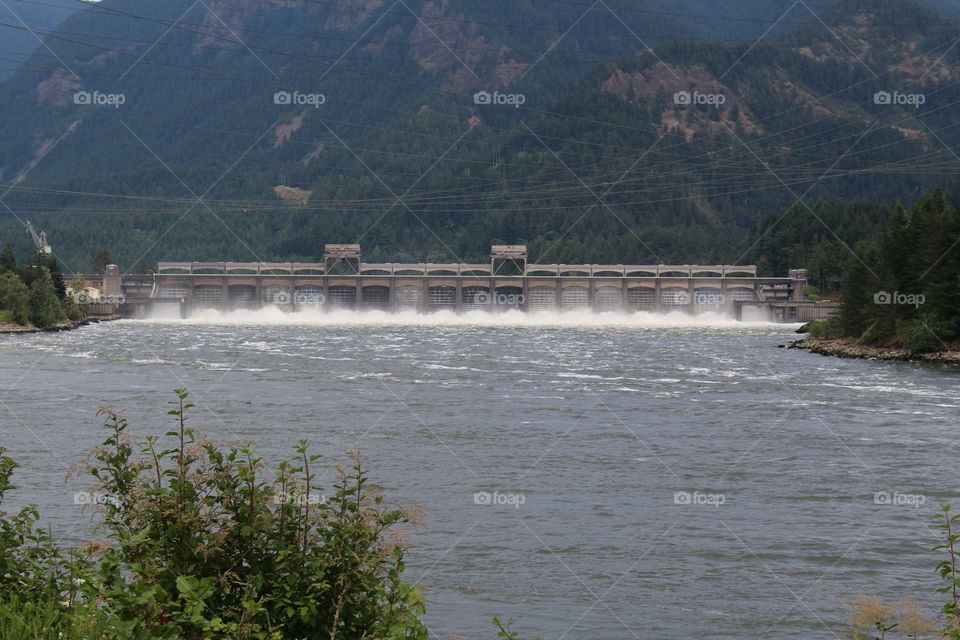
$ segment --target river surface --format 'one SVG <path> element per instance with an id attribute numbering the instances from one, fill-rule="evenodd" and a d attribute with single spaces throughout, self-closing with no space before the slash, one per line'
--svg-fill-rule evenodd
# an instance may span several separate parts
<path id="1" fill-rule="evenodd" d="M 68 543 L 91 539 L 89 516 L 74 503 L 75 492 L 91 488 L 86 479 L 65 480 L 67 468 L 104 437 L 95 409 L 102 404 L 125 409 L 136 433 L 162 433 L 173 425 L 165 414 L 174 387 L 188 387 L 196 404 L 191 425 L 220 440 L 253 439 L 266 457 L 278 462 L 304 437 L 330 466 L 354 448 L 368 457 L 373 479 L 395 503 L 422 507 L 427 528 L 414 534 L 406 578 L 425 588 L 431 637 L 494 638 L 491 616 L 515 617 L 515 630 L 546 639 L 668 639 L 825 638 L 841 632 L 848 611 L 837 600 L 860 592 L 889 599 L 911 596 L 935 608 L 935 505 L 957 499 L 958 370 L 931 365 L 834 359 L 777 347 L 793 339 L 795 326 L 641 315 L 486 316 L 284 315 L 266 310 L 247 315 L 209 315 L 185 321 L 119 321 L 64 333 L 0 337 L 0 442 L 21 464 L 11 502 L 35 501 L 59 538 Z"/>

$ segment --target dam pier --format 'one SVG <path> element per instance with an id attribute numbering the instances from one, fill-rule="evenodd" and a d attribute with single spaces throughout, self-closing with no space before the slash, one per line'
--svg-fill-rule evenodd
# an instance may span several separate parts
<path id="1" fill-rule="evenodd" d="M 184 317 L 197 310 L 211 309 L 231 311 L 272 306 L 291 311 L 310 309 L 374 309 L 418 312 L 487 310 L 633 312 L 724 312 L 740 318 L 747 307 L 767 308 L 773 320 L 804 321 L 826 316 L 829 310 L 805 300 L 806 270 L 792 269 L 786 277 L 760 277 L 753 265 L 659 265 L 529 264 L 525 245 L 493 245 L 488 263 L 476 264 L 443 263 L 363 263 L 359 244 L 327 244 L 321 263 L 160 262 L 154 275 L 123 275 L 111 264 L 104 275 L 84 275 L 86 285 L 101 293 L 94 313 L 111 313 L 123 317 L 147 317 L 157 312 Z"/>

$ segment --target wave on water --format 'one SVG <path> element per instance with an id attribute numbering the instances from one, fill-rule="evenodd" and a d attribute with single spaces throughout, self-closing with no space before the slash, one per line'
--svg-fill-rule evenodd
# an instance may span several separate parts
<path id="1" fill-rule="evenodd" d="M 413 311 L 355 310 L 301 310 L 289 313 L 274 306 L 253 310 L 220 311 L 211 309 L 195 311 L 186 319 L 159 316 L 131 322 L 219 326 L 261 326 L 268 325 L 298 327 L 331 326 L 484 327 L 532 327 L 618 328 L 631 329 L 704 329 L 787 328 L 791 326 L 764 321 L 738 321 L 726 315 L 717 313 L 689 314 L 677 311 L 666 313 L 637 312 L 633 313 L 578 311 L 554 312 L 549 311 L 529 312 L 510 310 L 501 312 L 471 311 L 460 313 L 450 310 L 421 313 Z"/>

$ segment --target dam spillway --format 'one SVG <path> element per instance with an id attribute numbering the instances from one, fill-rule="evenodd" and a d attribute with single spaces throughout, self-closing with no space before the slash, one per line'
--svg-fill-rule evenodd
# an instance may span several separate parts
<path id="1" fill-rule="evenodd" d="M 733 315 L 744 305 L 772 306 L 804 303 L 805 270 L 795 268 L 784 278 L 758 276 L 755 265 L 661 265 L 529 264 L 525 245 L 493 245 L 488 263 L 363 263 L 359 245 L 326 245 L 323 263 L 209 262 L 160 262 L 155 275 L 121 275 L 113 264 L 98 283 L 95 276 L 86 276 L 88 284 L 115 298 L 119 315 L 145 318 L 158 308 L 176 308 L 183 317 L 203 308 L 232 311 L 272 306 L 291 311 L 307 309 L 373 309 L 422 312 L 488 310 L 634 312 L 727 312 Z"/>

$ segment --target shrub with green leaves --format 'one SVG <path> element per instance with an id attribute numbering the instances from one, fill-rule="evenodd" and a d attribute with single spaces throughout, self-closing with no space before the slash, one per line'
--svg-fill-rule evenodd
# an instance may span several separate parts
<path id="1" fill-rule="evenodd" d="M 396 527 L 413 519 L 412 512 L 385 507 L 383 498 L 370 485 L 361 457 L 352 454 L 350 466 L 337 468 L 337 477 L 327 496 L 317 484 L 317 456 L 310 455 L 303 440 L 295 448 L 295 457 L 270 468 L 248 443 L 222 447 L 187 427 L 187 392 L 180 390 L 171 414 L 177 426 L 160 438 L 135 439 L 129 432 L 127 420 L 118 412 L 102 408 L 110 434 L 77 471 L 97 478 L 98 512 L 108 538 L 66 555 L 35 527 L 38 515 L 32 506 L 11 517 L 0 515 L 0 586 L 5 594 L 16 594 L 15 606 L 45 612 L 53 617 L 49 626 L 67 638 L 88 637 L 112 639 L 213 639 L 290 640 L 326 638 L 330 640 L 428 638 L 426 629 L 419 619 L 425 605 L 417 590 L 401 581 L 405 546 Z M 8 488 L 15 463 L 7 457 L 0 458 L 0 501 Z M 0 620 L 11 604 L 0 599 Z"/>

